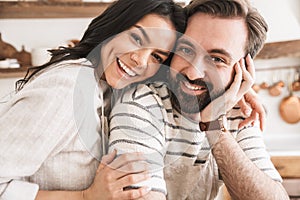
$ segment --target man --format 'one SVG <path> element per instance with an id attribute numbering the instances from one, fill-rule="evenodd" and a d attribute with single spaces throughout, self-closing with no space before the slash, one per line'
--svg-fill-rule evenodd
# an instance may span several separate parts
<path id="1" fill-rule="evenodd" d="M 239 128 L 238 125 L 244 118 L 239 108 L 233 107 L 251 86 L 253 82 L 254 68 L 251 57 L 255 56 L 262 46 L 265 40 L 267 29 L 265 22 L 256 10 L 247 4 L 229 0 L 194 0 L 187 8 L 189 18 L 185 35 L 179 39 L 170 69 L 170 89 L 166 84 L 160 83 L 146 85 L 139 85 L 123 95 L 111 113 L 110 134 L 110 149 L 117 149 L 118 153 L 134 151 L 140 151 L 148 154 L 152 175 L 150 181 L 139 184 L 151 186 L 153 192 L 160 192 L 167 195 L 167 199 L 214 199 L 223 181 L 234 199 L 251 200 L 256 199 L 289 199 L 281 184 L 282 179 L 275 169 L 265 148 L 258 126 L 250 126 Z"/>

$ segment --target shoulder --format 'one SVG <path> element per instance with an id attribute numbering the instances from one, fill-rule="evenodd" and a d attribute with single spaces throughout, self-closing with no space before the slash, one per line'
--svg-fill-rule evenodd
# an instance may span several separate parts
<path id="1" fill-rule="evenodd" d="M 32 93 L 37 94 L 41 94 L 45 96 L 50 95 L 50 96 L 54 93 L 59 96 L 63 95 L 72 94 L 75 88 L 79 88 L 81 87 L 88 86 L 88 83 L 95 85 L 96 83 L 94 75 L 94 69 L 90 66 L 86 65 L 83 59 L 78 59 L 80 60 L 75 60 L 65 61 L 54 64 L 43 70 L 36 75 L 25 85 L 23 89 L 18 92 L 19 94 Z"/>
<path id="2" fill-rule="evenodd" d="M 89 79 L 89 82 L 95 86 L 96 86 L 96 82 L 93 76 L 93 69 L 88 68 L 83 66 L 84 67 L 76 67 L 72 64 L 59 63 L 57 66 L 50 66 L 50 68 L 39 74 L 31 80 L 6 103 L 6 106 L 9 108 L 17 106 L 24 107 L 22 108 L 30 107 L 30 108 L 40 112 L 45 111 L 46 109 L 55 111 L 56 113 L 60 109 L 61 112 L 67 112 L 67 108 L 71 110 L 74 107 L 81 107 L 86 105 L 86 101 L 89 97 L 87 94 L 86 88 L 90 88 L 85 81 L 80 80 L 79 75 L 81 71 L 87 71 L 83 74 L 84 79 Z M 91 95 L 95 90 L 95 88 L 91 88 Z M 85 68 L 89 70 L 82 70 L 82 68 Z"/>
<path id="3" fill-rule="evenodd" d="M 119 99 L 119 102 L 123 103 L 128 102 L 135 102 L 140 103 L 145 106 L 149 105 L 158 104 L 159 106 L 163 106 L 163 100 L 169 96 L 168 90 L 166 84 L 162 82 L 156 82 L 158 83 L 144 84 L 139 84 L 125 90 Z"/>
<path id="4" fill-rule="evenodd" d="M 132 87 L 124 91 L 123 92 L 115 103 L 111 112 L 111 117 L 115 117 L 116 115 L 133 116 L 138 116 L 149 119 L 149 121 L 155 121 L 159 123 L 158 121 L 166 117 L 167 112 L 165 104 L 165 100 L 161 96 L 161 90 L 165 90 L 165 86 L 161 86 L 160 84 L 156 83 L 154 84 L 139 84 Z"/>
<path id="5" fill-rule="evenodd" d="M 41 82 L 46 82 L 51 80 L 53 84 L 49 84 L 49 86 L 58 84 L 62 83 L 62 82 L 66 84 L 70 83 L 74 83 L 77 81 L 79 81 L 82 76 L 87 77 L 85 76 L 90 76 L 94 74 L 94 70 L 92 67 L 91 63 L 85 59 L 79 59 L 75 60 L 69 60 L 60 62 L 52 65 L 38 73 L 28 84 L 32 83 Z"/>

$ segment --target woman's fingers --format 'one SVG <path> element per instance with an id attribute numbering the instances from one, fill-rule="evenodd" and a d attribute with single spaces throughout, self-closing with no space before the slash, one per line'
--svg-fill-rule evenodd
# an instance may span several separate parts
<path id="1" fill-rule="evenodd" d="M 114 151 L 108 154 L 103 156 L 97 170 L 97 173 L 100 173 L 98 172 L 104 168 L 104 167 L 112 162 L 116 156 L 117 152 L 116 150 L 112 150 Z"/>
<path id="2" fill-rule="evenodd" d="M 150 175 L 147 173 L 137 173 L 135 174 L 128 174 L 124 176 L 117 179 L 116 179 L 112 176 L 106 176 L 107 178 L 107 182 L 111 183 L 110 184 L 106 191 L 109 191 L 114 197 L 114 199 L 134 199 L 139 197 L 149 192 L 149 190 L 145 190 L 146 188 L 140 189 L 142 188 L 136 189 L 128 186 L 133 185 L 141 182 L 150 179 Z M 113 170 L 115 174 L 117 170 Z"/>
<path id="3" fill-rule="evenodd" d="M 251 113 L 252 109 L 251 108 L 246 102 L 244 96 L 243 96 L 239 102 L 238 103 L 238 104 L 245 116 L 249 117 Z"/>
<path id="4" fill-rule="evenodd" d="M 131 153 L 125 153 L 117 157 L 114 161 L 109 164 L 109 167 L 113 169 L 117 169 L 129 163 L 137 161 L 146 161 L 146 158 L 143 153 L 138 152 L 135 152 Z"/>
<path id="5" fill-rule="evenodd" d="M 142 153 L 136 152 L 134 153 L 126 153 L 119 156 L 109 164 L 107 165 L 102 162 L 100 164 L 99 169 L 103 169 L 103 173 L 107 173 L 106 174 L 109 178 L 107 179 L 112 180 L 116 180 L 128 175 L 132 174 L 143 173 L 147 172 L 149 169 L 149 163 L 146 162 L 146 159 Z M 102 168 L 101 165 L 106 165 Z"/>
<path id="6" fill-rule="evenodd" d="M 256 121 L 257 121 L 258 115 L 255 111 L 252 111 L 249 117 L 248 117 L 244 120 L 239 123 L 239 129 L 246 126 L 251 125 L 253 126 Z"/>
<path id="7" fill-rule="evenodd" d="M 125 200 L 129 200 L 138 199 L 142 197 L 148 193 L 151 189 L 152 188 L 146 187 L 139 187 L 141 188 L 131 189 L 125 190 L 121 189 L 115 194 L 113 199 L 117 199 L 118 200 L 120 199 Z"/>
<path id="8" fill-rule="evenodd" d="M 128 163 L 117 169 L 120 173 L 120 174 L 137 173 L 144 172 L 149 170 L 149 163 L 148 163 L 145 161 L 134 161 L 129 163 Z"/>
<path id="9" fill-rule="evenodd" d="M 251 106 L 253 112 L 257 113 L 260 124 L 260 128 L 263 132 L 265 123 L 266 116 L 266 112 L 261 102 L 257 96 L 257 95 L 251 88 L 248 93 L 244 94 L 246 95 L 244 96 L 247 103 L 248 104 Z"/>
<path id="10" fill-rule="evenodd" d="M 120 179 L 123 177 L 128 176 L 131 174 L 137 174 L 148 173 L 149 169 L 149 164 L 144 161 L 135 161 L 128 163 L 117 169 L 110 169 L 113 170 L 112 177 L 114 179 Z"/>
<path id="11" fill-rule="evenodd" d="M 115 184 L 115 187 L 120 188 L 124 188 L 128 187 L 129 190 L 131 188 L 127 186 L 133 185 L 139 183 L 143 181 L 145 181 L 151 178 L 151 176 L 147 173 L 140 173 L 136 174 L 133 174 L 127 175 L 117 180 Z"/>
<path id="12" fill-rule="evenodd" d="M 142 188 L 127 190 L 122 192 L 122 194 L 120 198 L 118 199 L 126 199 L 130 200 L 133 199 L 137 199 L 147 194 L 151 189 L 152 188 L 146 187 L 140 187 Z"/>
<path id="13" fill-rule="evenodd" d="M 101 160 L 101 163 L 106 164 L 108 164 L 112 162 L 116 156 L 117 154 L 117 150 L 114 149 L 113 152 L 112 152 L 108 154 L 103 156 Z"/>

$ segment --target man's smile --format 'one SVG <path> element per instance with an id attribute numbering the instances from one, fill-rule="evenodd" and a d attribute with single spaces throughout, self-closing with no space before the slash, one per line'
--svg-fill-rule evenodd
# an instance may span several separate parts
<path id="1" fill-rule="evenodd" d="M 186 93 L 190 95 L 200 95 L 208 90 L 207 89 L 205 86 L 203 86 L 195 84 L 191 84 L 190 82 L 181 80 L 180 82 L 180 86 L 182 90 Z"/>

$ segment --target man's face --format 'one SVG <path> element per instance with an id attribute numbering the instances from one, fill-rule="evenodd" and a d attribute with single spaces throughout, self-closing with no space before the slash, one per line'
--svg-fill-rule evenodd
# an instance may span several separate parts
<path id="1" fill-rule="evenodd" d="M 206 14 L 198 13 L 189 18 L 187 29 L 184 36 L 179 39 L 174 56 L 171 63 L 171 71 L 170 76 L 171 88 L 178 101 L 179 106 L 181 110 L 186 113 L 197 113 L 200 111 L 214 99 L 223 94 L 225 90 L 229 87 L 233 80 L 234 74 L 234 64 L 245 56 L 245 48 L 248 33 L 247 28 L 243 19 L 226 19 L 214 17 Z"/>

